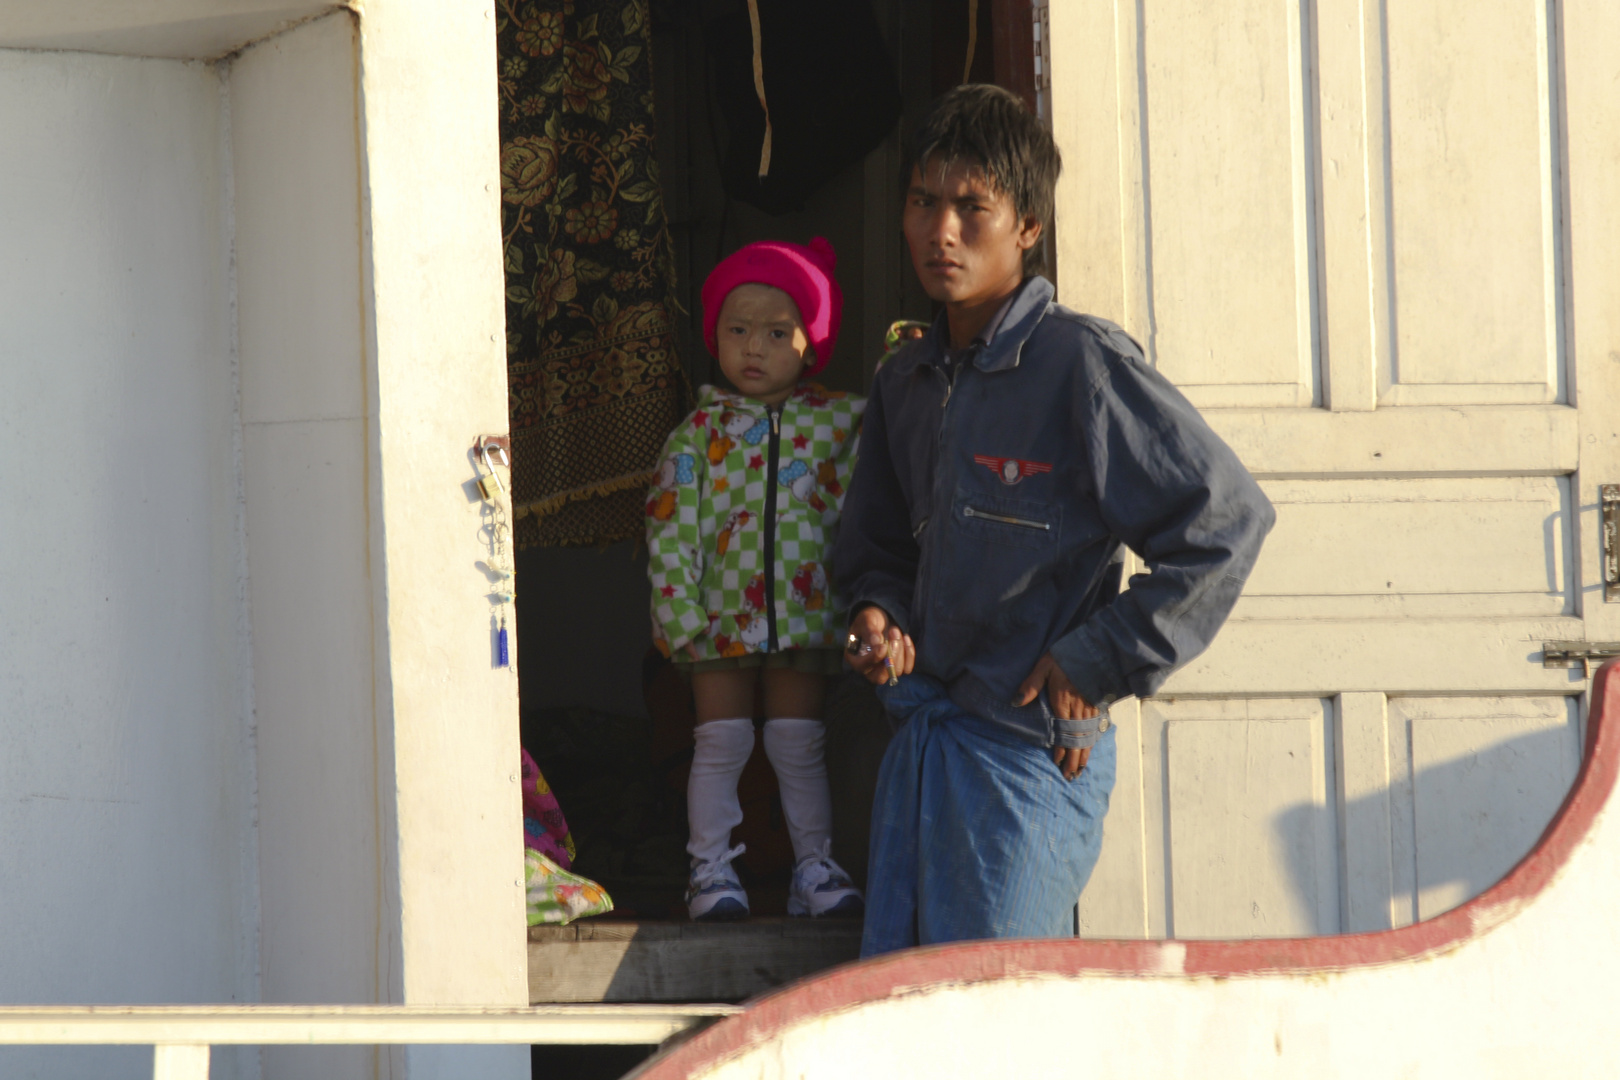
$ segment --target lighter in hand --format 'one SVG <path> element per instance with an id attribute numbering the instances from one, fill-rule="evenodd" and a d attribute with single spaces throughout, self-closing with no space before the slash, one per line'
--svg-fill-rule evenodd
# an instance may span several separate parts
<path id="1" fill-rule="evenodd" d="M 873 652 L 873 648 L 870 644 L 861 642 L 855 634 L 851 633 L 848 637 L 846 645 L 846 653 L 851 656 L 862 656 L 869 655 Z M 888 675 L 888 685 L 892 687 L 898 684 L 898 679 L 891 659 L 885 655 L 884 662 Z"/>

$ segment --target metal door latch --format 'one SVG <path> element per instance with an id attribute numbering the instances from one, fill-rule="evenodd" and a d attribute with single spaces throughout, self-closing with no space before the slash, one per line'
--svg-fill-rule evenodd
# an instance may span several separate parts
<path id="1" fill-rule="evenodd" d="M 1578 665 L 1582 668 L 1584 676 L 1590 677 L 1590 664 L 1620 656 L 1620 642 L 1548 641 L 1543 644 L 1543 668 L 1572 668 Z"/>
<path id="2" fill-rule="evenodd" d="M 1605 602 L 1620 602 L 1620 484 L 1604 484 L 1599 487 L 1600 503 L 1600 526 L 1602 546 L 1602 567 Z"/>

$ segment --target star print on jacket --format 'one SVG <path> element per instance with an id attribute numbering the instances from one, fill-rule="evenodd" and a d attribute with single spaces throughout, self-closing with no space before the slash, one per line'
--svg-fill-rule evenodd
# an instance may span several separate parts
<path id="1" fill-rule="evenodd" d="M 669 437 L 648 503 L 647 530 L 655 644 L 666 654 L 685 660 L 685 647 L 692 644 L 702 660 L 770 650 L 774 631 L 776 649 L 836 646 L 843 636 L 845 615 L 831 587 L 828 562 L 845 492 L 856 458 L 865 399 L 802 383 L 780 409 L 777 435 L 772 435 L 769 409 L 758 401 L 711 387 L 703 387 L 695 413 Z M 767 512 L 771 517 L 774 551 L 763 551 Z M 773 449 L 777 465 L 774 481 L 767 475 Z M 767 505 L 769 488 L 775 488 L 775 500 Z"/>

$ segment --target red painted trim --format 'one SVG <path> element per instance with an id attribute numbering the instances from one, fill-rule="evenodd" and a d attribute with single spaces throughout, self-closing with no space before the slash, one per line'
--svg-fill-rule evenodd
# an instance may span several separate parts
<path id="1" fill-rule="evenodd" d="M 1434 918 L 1391 931 L 1312 938 L 1218 941 L 995 940 L 912 949 L 835 968 L 755 999 L 744 1012 L 723 1020 L 653 1060 L 634 1074 L 637 1080 L 682 1080 L 782 1033 L 785 1029 L 818 1015 L 843 1011 L 938 984 L 969 984 L 1024 976 L 1250 976 L 1281 973 L 1317 973 L 1396 963 L 1444 953 L 1501 925 L 1539 895 L 1565 866 L 1613 792 L 1620 769 L 1620 660 L 1611 660 L 1598 671 L 1593 686 L 1585 756 L 1577 780 L 1535 847 L 1505 878 L 1472 900 Z"/>

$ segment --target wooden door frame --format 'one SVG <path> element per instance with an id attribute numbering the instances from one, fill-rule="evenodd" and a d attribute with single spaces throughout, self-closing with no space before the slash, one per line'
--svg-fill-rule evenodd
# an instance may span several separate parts
<path id="1" fill-rule="evenodd" d="M 995 83 L 1020 95 L 1032 112 L 1037 112 L 1037 87 L 1035 67 L 1034 8 L 1033 0 L 991 0 L 993 66 Z"/>

